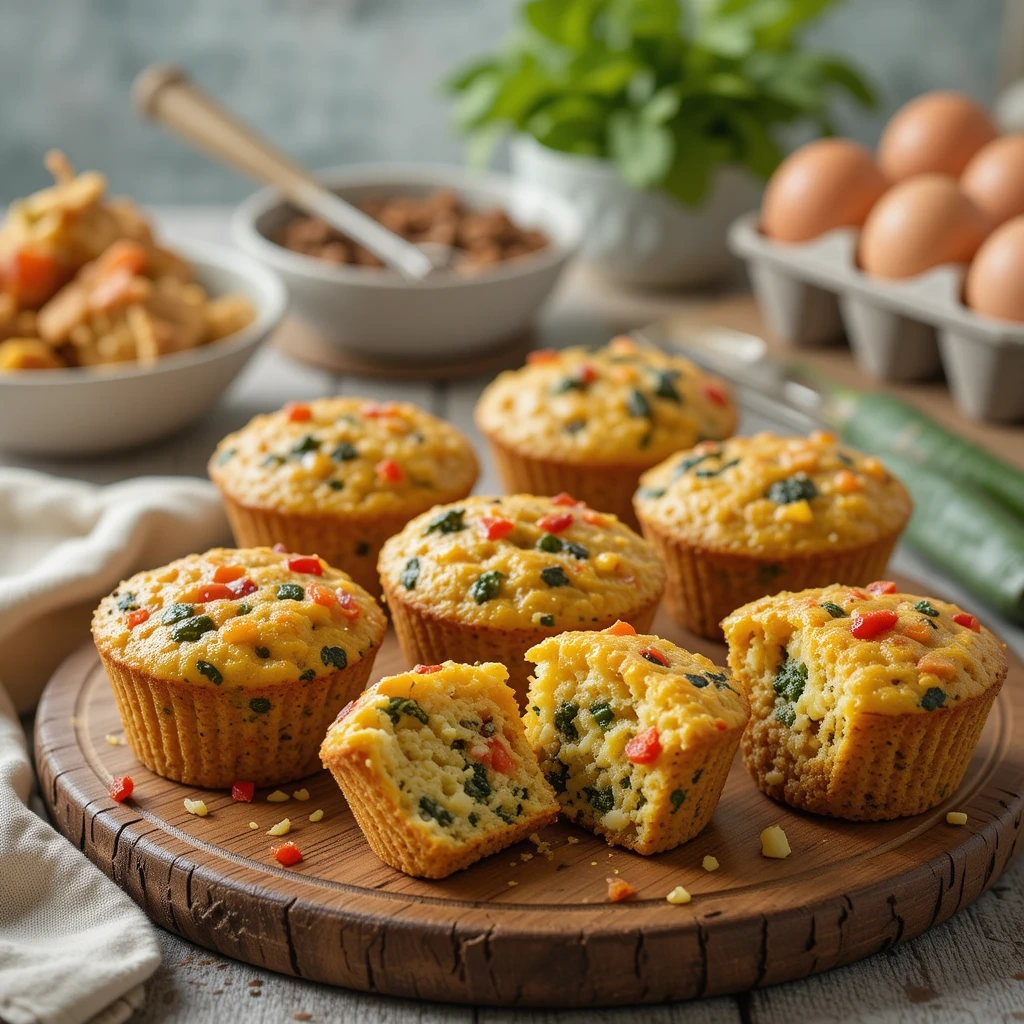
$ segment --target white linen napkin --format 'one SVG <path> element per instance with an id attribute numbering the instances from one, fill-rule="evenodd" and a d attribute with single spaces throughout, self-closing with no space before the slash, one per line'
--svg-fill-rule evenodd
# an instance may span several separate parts
<path id="1" fill-rule="evenodd" d="M 22 470 L 0 469 L 0 1019 L 9 1024 L 120 1024 L 142 1003 L 142 984 L 158 966 L 160 957 L 155 932 L 142 911 L 75 847 L 28 807 L 34 774 L 18 715 L 32 710 L 45 683 L 60 660 L 87 638 L 89 617 L 100 597 L 134 572 L 227 541 L 229 532 L 215 488 L 205 481 L 176 478 L 142 478 L 102 488 Z"/>

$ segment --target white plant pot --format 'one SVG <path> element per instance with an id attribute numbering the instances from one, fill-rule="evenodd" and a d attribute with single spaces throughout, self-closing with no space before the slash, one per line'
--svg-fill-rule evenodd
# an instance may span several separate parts
<path id="1" fill-rule="evenodd" d="M 690 208 L 660 190 L 641 191 L 624 182 L 611 161 L 559 152 L 543 146 L 531 137 L 522 134 L 511 141 L 511 164 L 514 176 L 563 196 L 576 206 L 583 220 L 582 260 L 611 279 L 626 284 L 657 287 L 706 285 L 721 279 L 736 269 L 738 260 L 728 251 L 726 237 L 729 224 L 740 214 L 758 206 L 763 185 L 750 171 L 727 165 L 717 170 L 703 204 Z"/>

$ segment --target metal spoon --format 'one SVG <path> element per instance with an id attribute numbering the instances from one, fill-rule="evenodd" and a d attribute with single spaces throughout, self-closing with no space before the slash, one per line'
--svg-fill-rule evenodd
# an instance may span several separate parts
<path id="1" fill-rule="evenodd" d="M 264 183 L 273 185 L 298 208 L 318 217 L 367 248 L 391 268 L 414 281 L 451 267 L 452 247 L 433 244 L 420 247 L 400 237 L 351 204 L 325 189 L 310 173 L 250 129 L 194 83 L 182 69 L 169 65 L 153 65 L 141 72 L 132 86 L 133 100 L 141 113 L 211 156 Z"/>

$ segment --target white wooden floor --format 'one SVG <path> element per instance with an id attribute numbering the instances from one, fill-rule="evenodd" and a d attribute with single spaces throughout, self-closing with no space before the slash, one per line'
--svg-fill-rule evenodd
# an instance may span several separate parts
<path id="1" fill-rule="evenodd" d="M 801 1022 L 890 1022 L 894 1024 L 1024 1021 L 1024 864 L 1017 862 L 989 892 L 948 922 L 913 941 L 867 961 L 820 976 L 743 995 L 665 1007 L 565 1013 L 496 1010 L 422 1004 L 359 994 L 271 974 L 215 955 L 163 932 L 164 965 L 148 986 L 146 1007 L 135 1017 L 136 1024 L 257 1024 L 298 1020 L 357 1022 L 361 1024 L 432 1024 L 443 1021 L 490 1024 L 668 1024 L 685 1021 L 689 1024 L 797 1024 Z M 111 459 L 56 462 L 7 459 L 1 461 L 102 483 L 150 473 L 205 475 L 205 463 L 217 440 L 256 414 L 295 400 L 340 393 L 412 401 L 451 421 L 473 438 L 481 455 L 485 450 L 472 424 L 471 410 L 484 381 L 442 384 L 386 384 L 342 378 L 294 363 L 272 349 L 260 353 L 213 413 L 190 430 L 163 443 Z M 612 333 L 643 323 L 666 310 L 666 300 L 630 302 L 627 322 L 598 311 L 578 282 L 570 279 L 545 316 L 541 329 L 546 343 L 601 343 Z M 206 211 L 168 212 L 162 218 L 170 234 L 224 240 L 224 216 Z M 957 599 L 958 589 L 907 551 L 898 552 L 898 569 Z M 500 489 L 492 468 L 486 464 L 476 491 L 494 494 Z M 1007 627 L 1001 632 L 1024 655 L 1024 632 Z M 747 415 L 742 424 L 744 432 L 771 425 Z"/>

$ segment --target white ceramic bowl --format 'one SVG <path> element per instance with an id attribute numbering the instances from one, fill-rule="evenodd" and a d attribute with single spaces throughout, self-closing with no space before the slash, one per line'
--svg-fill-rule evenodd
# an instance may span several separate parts
<path id="1" fill-rule="evenodd" d="M 288 285 L 294 312 L 341 350 L 375 358 L 450 359 L 492 349 L 528 328 L 577 246 L 581 235 L 580 218 L 570 203 L 544 189 L 500 175 L 477 175 L 457 168 L 424 164 L 353 165 L 324 171 L 317 176 L 331 189 L 354 204 L 367 198 L 401 194 L 426 195 L 440 188 L 453 189 L 470 208 L 501 206 L 521 226 L 541 229 L 551 241 L 549 248 L 501 264 L 475 276 L 446 275 L 419 282 L 409 282 L 390 270 L 333 264 L 290 251 L 270 240 L 296 212 L 274 190 L 263 190 L 243 201 L 232 220 L 233 238 L 243 249 L 280 273 Z"/>
<path id="2" fill-rule="evenodd" d="M 693 287 L 713 283 L 737 271 L 739 264 L 727 247 L 727 228 L 737 216 L 759 205 L 763 184 L 751 173 L 739 167 L 724 166 L 714 174 L 706 197 L 699 207 L 690 208 L 660 190 L 638 190 L 624 181 L 611 161 L 555 151 L 537 143 L 531 136 L 519 135 L 511 141 L 512 172 L 524 182 L 558 193 L 576 205 L 585 224 L 580 259 L 612 280 L 629 285 L 657 287 Z"/>
<path id="3" fill-rule="evenodd" d="M 212 406 L 283 317 L 288 297 L 280 277 L 253 259 L 226 248 L 191 243 L 174 248 L 190 262 L 198 282 L 213 296 L 239 292 L 251 301 L 258 314 L 251 325 L 229 337 L 189 351 L 167 355 L 151 365 L 122 364 L 108 368 L 80 368 L 0 374 L 0 449 L 19 453 L 52 456 L 95 455 L 132 447 L 166 436 L 199 417 Z"/>

